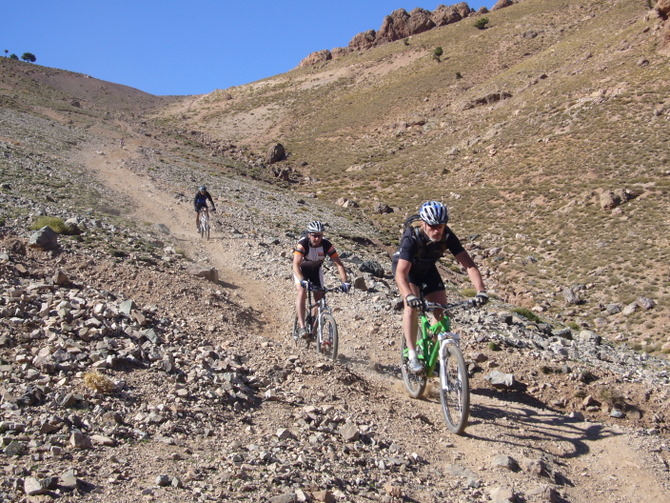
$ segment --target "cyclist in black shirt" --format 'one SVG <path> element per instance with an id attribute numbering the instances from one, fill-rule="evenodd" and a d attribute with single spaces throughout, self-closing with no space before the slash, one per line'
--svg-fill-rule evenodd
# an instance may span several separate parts
<path id="1" fill-rule="evenodd" d="M 200 226 L 200 213 L 203 209 L 207 212 L 207 200 L 211 203 L 213 213 L 216 211 L 214 203 L 212 198 L 205 186 L 201 186 L 196 193 L 194 200 L 194 206 L 196 213 L 196 229 L 199 230 Z"/>
<path id="2" fill-rule="evenodd" d="M 416 308 L 420 307 L 419 290 L 423 286 L 423 294 L 426 300 L 443 304 L 447 302 L 444 284 L 435 264 L 448 250 L 466 270 L 471 281 L 477 292 L 475 299 L 476 305 L 484 305 L 488 298 L 481 274 L 477 266 L 458 238 L 447 225 L 448 213 L 446 206 L 436 201 L 428 201 L 419 208 L 420 225 L 418 228 L 408 227 L 401 237 L 400 247 L 393 258 L 393 272 L 397 285 L 404 300 L 403 329 L 409 353 L 409 369 L 414 372 L 422 372 L 423 366 L 416 354 L 417 320 L 418 313 Z M 439 319 L 439 311 L 435 314 Z"/>

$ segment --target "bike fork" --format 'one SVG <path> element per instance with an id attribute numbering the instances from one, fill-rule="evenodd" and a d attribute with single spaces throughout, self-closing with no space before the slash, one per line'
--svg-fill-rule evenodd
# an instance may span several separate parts
<path id="1" fill-rule="evenodd" d="M 450 382 L 447 375 L 447 367 L 446 363 L 448 358 L 448 346 L 452 344 L 458 345 L 461 337 L 455 333 L 448 332 L 446 333 L 439 333 L 438 338 L 440 345 L 439 357 L 440 371 L 440 381 L 442 389 L 449 391 L 452 384 Z"/>

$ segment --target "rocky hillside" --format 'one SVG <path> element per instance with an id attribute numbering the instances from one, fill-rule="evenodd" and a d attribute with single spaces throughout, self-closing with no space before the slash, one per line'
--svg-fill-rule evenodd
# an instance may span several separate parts
<path id="1" fill-rule="evenodd" d="M 667 55 L 667 2 L 629 1 L 524 0 L 493 12 L 478 14 L 382 45 L 345 51 L 341 56 L 256 82 L 188 100 L 160 115 L 166 124 L 197 131 L 213 149 L 245 149 L 256 156 L 259 171 L 270 173 L 265 153 L 278 141 L 286 150 L 287 158 L 271 166 L 299 192 L 317 195 L 321 201 L 341 204 L 352 218 L 372 220 L 384 245 L 394 247 L 400 223 L 425 198 L 443 199 L 450 207 L 453 221 L 460 235 L 478 235 L 478 255 L 496 295 L 503 301 L 523 306 L 557 324 L 596 330 L 613 341 L 656 354 L 668 352 L 669 259 L 668 132 L 670 78 Z M 473 25 L 485 16 L 490 21 L 483 30 Z"/>
<path id="2" fill-rule="evenodd" d="M 492 231 L 473 227 L 459 206 L 469 191 L 450 195 L 455 228 L 483 263 L 496 298 L 482 310 L 453 312 L 471 374 L 472 412 L 465 436 L 450 436 L 444 425 L 435 387 L 421 400 L 411 400 L 404 390 L 397 367 L 400 315 L 385 248 L 396 231 L 391 222 L 416 204 L 387 200 L 394 213 L 374 213 L 371 209 L 386 198 L 366 199 L 361 173 L 403 155 L 418 155 L 431 133 L 421 125 L 408 126 L 398 138 L 404 146 L 383 161 L 373 156 L 340 178 L 283 139 L 289 158 L 270 165 L 264 155 L 279 137 L 264 136 L 285 131 L 271 116 L 278 111 L 261 91 L 275 79 L 207 96 L 161 98 L 78 74 L 0 58 L 0 467 L 0 501 L 324 501 L 529 501 L 663 501 L 670 489 L 669 365 L 665 357 L 611 341 L 599 328 L 536 318 L 503 292 L 543 285 L 552 255 L 527 256 L 526 270 L 509 272 L 518 256 L 507 254 L 500 225 L 500 251 L 494 253 Z M 331 295 L 341 338 L 338 362 L 323 360 L 312 347 L 296 346 L 289 336 L 294 308 L 289 253 L 306 220 L 323 219 L 357 287 L 349 295 Z M 237 114 L 239 131 L 258 126 L 258 138 L 227 136 L 210 128 L 221 98 L 232 108 L 256 88 L 259 108 Z M 218 203 L 212 240 L 202 241 L 194 230 L 191 195 L 204 182 Z M 463 273 L 445 261 L 444 273 L 451 297 L 458 298 L 469 284 Z M 596 287 L 573 291 L 581 300 L 557 311 L 563 317 L 590 307 L 586 294 Z M 620 192 L 619 208 L 654 198 L 637 192 Z M 377 148 L 384 137 L 371 120 L 366 142 Z M 322 143 L 314 138 L 315 156 L 332 156 L 340 134 L 333 132 L 333 146 L 319 153 Z M 473 156 L 472 167 L 483 161 L 474 144 L 452 156 Z M 363 142 L 353 128 L 347 139 L 363 155 Z M 291 119 L 298 133 L 311 118 L 298 114 Z M 588 16 L 611 11 L 595 1 Z M 639 294 L 655 301 L 648 313 L 659 312 L 660 298 Z M 662 195 L 662 179 L 645 182 Z M 543 244 L 528 230 L 526 239 L 539 249 Z M 417 185 L 415 199 L 433 195 Z M 503 11 L 536 5 L 528 0 Z M 639 219 L 627 210 L 617 218 Z"/>

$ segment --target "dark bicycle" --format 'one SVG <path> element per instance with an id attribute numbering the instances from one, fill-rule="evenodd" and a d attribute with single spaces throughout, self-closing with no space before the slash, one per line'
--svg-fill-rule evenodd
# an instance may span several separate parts
<path id="1" fill-rule="evenodd" d="M 343 291 L 341 287 L 327 288 L 318 287 L 309 281 L 307 288 L 308 299 L 306 311 L 305 327 L 309 332 L 307 343 L 313 340 L 316 342 L 316 351 L 321 354 L 335 361 L 337 360 L 338 350 L 338 332 L 337 325 L 333 316 L 332 310 L 328 305 L 326 299 L 326 293 Z M 296 344 L 300 343 L 302 339 L 299 333 L 300 327 L 297 314 L 294 319 L 292 336 Z M 312 292 L 316 291 L 323 292 L 322 298 L 314 302 Z"/>

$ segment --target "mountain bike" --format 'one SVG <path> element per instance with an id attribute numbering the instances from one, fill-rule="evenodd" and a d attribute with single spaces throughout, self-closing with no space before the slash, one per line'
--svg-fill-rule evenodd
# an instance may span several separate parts
<path id="1" fill-rule="evenodd" d="M 305 326 L 309 332 L 309 337 L 306 342 L 315 341 L 317 352 L 335 361 L 337 360 L 338 350 L 338 332 L 337 325 L 333 316 L 332 310 L 328 305 L 326 299 L 326 293 L 333 292 L 342 292 L 342 287 L 326 288 L 319 287 L 310 282 L 306 289 L 308 295 L 306 313 Z M 295 315 L 292 335 L 295 343 L 298 344 L 303 340 L 300 336 L 300 327 L 297 314 Z M 320 300 L 313 301 L 312 291 L 324 292 Z M 315 314 L 312 313 L 316 310 Z"/>
<path id="2" fill-rule="evenodd" d="M 210 236 L 209 212 L 207 208 L 203 208 L 199 213 L 199 230 L 200 236 L 209 240 Z"/>
<path id="3" fill-rule="evenodd" d="M 419 313 L 416 349 L 418 358 L 423 361 L 425 368 L 421 373 L 413 373 L 408 368 L 408 348 L 403 334 L 401 345 L 401 370 L 403 381 L 408 392 L 412 398 L 419 398 L 423 393 L 429 378 L 439 375 L 439 386 L 441 406 L 448 429 L 456 434 L 461 434 L 465 429 L 469 414 L 470 391 L 466 364 L 459 346 L 460 340 L 459 334 L 450 331 L 450 319 L 446 312 L 458 307 L 471 307 L 475 305 L 471 300 L 445 305 L 427 301 L 421 296 L 422 306 Z M 431 326 L 427 313 L 443 309 L 443 318 Z"/>

